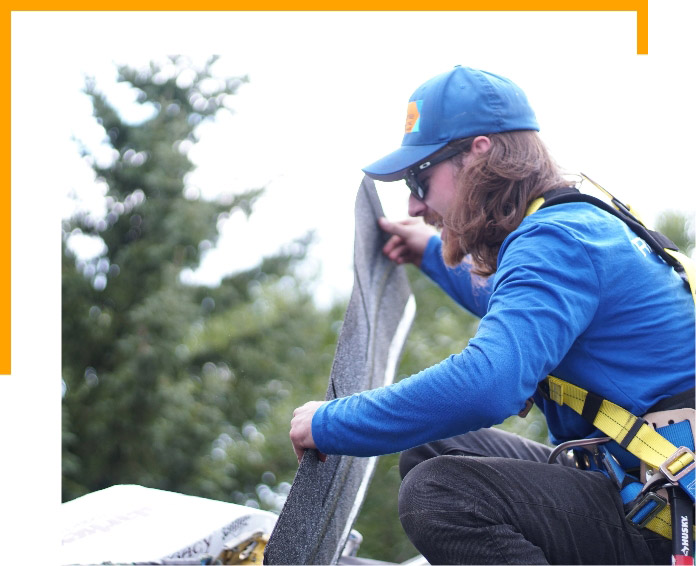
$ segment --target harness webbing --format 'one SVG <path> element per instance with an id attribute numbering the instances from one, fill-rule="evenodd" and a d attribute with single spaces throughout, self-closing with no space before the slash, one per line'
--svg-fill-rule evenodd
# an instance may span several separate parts
<path id="1" fill-rule="evenodd" d="M 549 398 L 560 405 L 565 405 L 582 416 L 621 446 L 651 467 L 659 470 L 675 482 L 694 500 L 696 481 L 693 434 L 689 422 L 681 422 L 656 430 L 645 421 L 619 406 L 584 389 L 553 376 L 548 376 L 544 382 L 548 387 L 546 393 Z M 631 516 L 631 521 L 667 538 L 672 539 L 670 509 L 657 498 L 642 497 L 643 483 L 625 473 L 617 461 L 604 449 L 603 464 L 607 473 L 616 483 L 624 503 L 630 506 L 640 505 Z M 589 398 L 595 404 L 600 399 L 595 415 L 590 419 L 585 408 Z"/>
<path id="2" fill-rule="evenodd" d="M 665 249 L 664 251 L 671 256 L 682 266 L 688 282 L 692 296 L 696 304 L 696 263 L 689 257 L 677 250 Z"/>
<path id="3" fill-rule="evenodd" d="M 622 447 L 653 468 L 664 467 L 674 478 L 681 477 L 679 483 L 694 497 L 695 464 L 693 454 L 684 453 L 676 454 L 679 449 L 649 425 L 646 421 L 615 404 L 594 394 L 592 396 L 602 400 L 593 417 L 583 413 L 588 396 L 588 391 L 553 376 L 547 376 L 549 397 L 561 406 L 565 405 L 584 417 L 597 428 L 613 439 Z"/>

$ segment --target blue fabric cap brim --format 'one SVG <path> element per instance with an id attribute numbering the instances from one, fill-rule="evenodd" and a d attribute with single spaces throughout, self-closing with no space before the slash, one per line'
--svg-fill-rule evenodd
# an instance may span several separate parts
<path id="1" fill-rule="evenodd" d="M 362 169 L 365 174 L 374 179 L 382 181 L 396 181 L 404 178 L 407 170 L 447 145 L 446 141 L 441 143 L 426 145 L 405 145 L 370 165 Z"/>

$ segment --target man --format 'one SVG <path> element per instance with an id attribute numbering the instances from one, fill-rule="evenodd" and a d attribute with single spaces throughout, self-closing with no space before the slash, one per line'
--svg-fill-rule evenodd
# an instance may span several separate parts
<path id="1" fill-rule="evenodd" d="M 531 205 L 543 194 L 568 185 L 539 138 L 537 120 L 523 92 L 506 78 L 462 66 L 425 82 L 409 100 L 405 136 L 399 149 L 364 169 L 369 176 L 386 182 L 404 179 L 411 190 L 408 213 L 441 230 L 441 236 L 415 219 L 397 223 L 380 220 L 382 229 L 392 234 L 383 252 L 396 263 L 414 262 L 460 304 L 482 318 L 477 332 L 463 351 L 396 384 L 324 403 L 311 401 L 295 411 L 290 434 L 297 457 L 312 447 L 324 454 L 374 455 L 402 451 L 399 513 L 408 537 L 432 564 L 633 564 L 670 562 L 669 541 L 628 521 L 619 492 L 607 475 L 577 468 L 569 455 L 562 455 L 556 464 L 546 464 L 551 449 L 490 427 L 519 412 L 531 396 L 546 416 L 552 443 L 603 435 L 581 416 L 541 395 L 536 389 L 549 373 L 616 403 L 635 415 L 693 404 L 694 364 L 694 303 L 682 279 L 619 219 L 590 203 L 574 202 L 535 210 Z"/>

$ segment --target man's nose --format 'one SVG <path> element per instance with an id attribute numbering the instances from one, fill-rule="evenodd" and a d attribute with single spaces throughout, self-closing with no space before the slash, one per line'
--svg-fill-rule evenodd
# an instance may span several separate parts
<path id="1" fill-rule="evenodd" d="M 424 216 L 427 209 L 427 205 L 422 201 L 417 199 L 412 193 L 409 198 L 408 207 L 408 212 L 409 216 L 415 217 Z"/>

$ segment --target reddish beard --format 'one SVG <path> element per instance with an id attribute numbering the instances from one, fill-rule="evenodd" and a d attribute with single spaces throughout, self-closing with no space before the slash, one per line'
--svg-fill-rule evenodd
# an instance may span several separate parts
<path id="1" fill-rule="evenodd" d="M 443 227 L 443 217 L 434 211 L 428 210 L 425 214 L 423 218 L 425 223 L 440 229 Z"/>
<path id="2" fill-rule="evenodd" d="M 443 246 L 442 250 L 445 263 L 451 267 L 454 267 L 460 263 L 464 256 L 463 250 L 460 249 L 458 239 L 452 237 L 452 233 L 444 225 L 444 220 L 442 216 L 434 211 L 428 210 L 423 217 L 425 223 L 429 225 L 433 226 L 441 231 L 441 237 L 443 242 Z"/>

